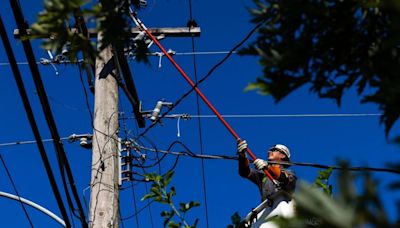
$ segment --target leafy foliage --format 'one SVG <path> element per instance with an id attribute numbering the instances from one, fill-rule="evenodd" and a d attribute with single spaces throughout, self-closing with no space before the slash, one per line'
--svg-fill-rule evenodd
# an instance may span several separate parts
<path id="1" fill-rule="evenodd" d="M 78 12 L 80 8 L 85 2 L 82 0 L 73 0 L 69 1 L 57 0 L 46 0 L 44 3 L 45 10 L 39 13 L 38 17 L 38 21 L 31 26 L 32 30 L 32 38 L 50 38 L 44 40 L 42 45 L 44 49 L 51 50 L 56 53 L 61 53 L 63 46 L 71 43 L 70 58 L 72 60 L 76 60 L 76 54 L 80 51 L 84 51 L 85 55 L 92 59 L 96 55 L 96 51 L 91 43 L 91 41 L 81 33 L 74 33 L 69 30 L 68 23 L 73 17 L 74 12 Z M 88 12 L 83 13 L 88 15 Z"/>
<path id="2" fill-rule="evenodd" d="M 253 23 L 265 22 L 259 30 L 257 39 L 247 47 L 241 50 L 242 54 L 259 56 L 260 62 L 263 67 L 263 75 L 247 86 L 246 90 L 258 90 L 261 94 L 270 95 L 278 102 L 298 88 L 306 85 L 321 98 L 335 99 L 339 107 L 343 94 L 351 88 L 355 87 L 362 103 L 368 102 L 377 104 L 383 114 L 381 120 L 385 125 L 386 136 L 400 115 L 400 79 L 397 75 L 400 69 L 399 45 L 400 39 L 400 2 L 395 0 L 254 0 L 256 7 L 250 10 Z M 278 223 L 283 227 L 306 227 L 310 226 L 331 227 L 396 227 L 400 224 L 393 224 L 388 219 L 376 190 L 377 182 L 367 173 L 357 177 L 363 181 L 364 184 L 358 194 L 354 186 L 355 178 L 348 172 L 342 172 L 338 179 L 338 192 L 332 197 L 332 186 L 327 183 L 331 170 L 321 172 L 313 185 L 319 187 L 322 191 L 304 184 L 300 185 L 295 197 L 297 208 L 297 216 L 292 219 L 278 219 Z M 393 189 L 399 189 L 400 183 L 396 182 L 388 186 Z M 392 168 L 399 169 L 399 164 L 391 164 Z M 394 142 L 400 142 L 400 137 L 396 137 Z"/>
<path id="3" fill-rule="evenodd" d="M 137 8 L 139 7 L 139 1 L 130 1 L 106 0 L 95 1 L 73 0 L 44 0 L 44 10 L 39 13 L 37 22 L 32 25 L 32 36 L 24 38 L 51 38 L 43 41 L 43 49 L 51 50 L 57 54 L 61 53 L 61 50 L 67 45 L 71 46 L 68 55 L 69 59 L 75 61 L 79 53 L 82 53 L 86 61 L 92 61 L 97 57 L 99 52 L 110 45 L 114 45 L 117 49 L 122 50 L 126 45 L 131 43 L 131 35 L 130 31 L 131 23 L 129 16 L 129 7 L 131 3 Z M 90 37 L 80 32 L 75 32 L 71 31 L 70 27 L 76 27 L 79 31 L 83 31 L 82 25 L 80 21 L 85 18 L 91 18 L 97 20 L 97 32 L 102 34 L 102 38 L 98 50 Z M 143 53 L 147 52 L 147 46 L 138 45 Z M 138 59 L 138 61 L 147 61 L 143 54 Z M 85 9 L 81 10 L 81 7 L 90 5 Z"/>
<path id="4" fill-rule="evenodd" d="M 193 208 L 198 206 L 201 204 L 198 202 L 191 201 L 187 203 L 179 203 L 179 209 L 177 209 L 173 201 L 173 197 L 177 194 L 174 186 L 170 187 L 168 191 L 168 186 L 171 181 L 173 175 L 173 171 L 169 171 L 163 176 L 153 173 L 146 174 L 145 177 L 148 180 L 153 182 L 149 193 L 142 197 L 142 200 L 152 199 L 160 203 L 169 205 L 171 209 L 169 210 L 162 211 L 160 215 L 164 218 L 164 227 L 176 228 L 183 227 L 187 228 L 192 227 L 196 227 L 198 222 L 197 218 L 191 227 L 184 218 L 187 212 Z M 176 215 L 179 219 L 179 222 L 175 222 L 173 219 Z"/>
<path id="5" fill-rule="evenodd" d="M 332 168 L 328 168 L 330 169 L 318 171 L 319 174 L 316 179 L 313 185 L 318 188 L 321 188 L 323 191 L 324 192 L 329 195 L 332 195 L 332 185 L 329 184 L 329 178 L 331 175 L 333 170 Z"/>
<path id="6" fill-rule="evenodd" d="M 353 86 L 357 88 L 358 94 L 362 97 L 361 102 L 369 102 L 376 103 L 383 112 L 382 120 L 386 127 L 386 135 L 400 115 L 400 78 L 398 74 L 400 67 L 399 45 L 400 37 L 400 2 L 396 0 L 266 0 L 254 0 L 257 8 L 249 10 L 253 17 L 252 23 L 266 22 L 259 30 L 257 39 L 247 47 L 241 50 L 241 54 L 255 55 L 260 56 L 260 62 L 263 67 L 263 75 L 247 87 L 248 90 L 256 89 L 263 94 L 271 94 L 277 102 L 300 87 L 310 83 L 310 90 L 322 98 L 334 98 L 339 106 L 344 92 Z"/>

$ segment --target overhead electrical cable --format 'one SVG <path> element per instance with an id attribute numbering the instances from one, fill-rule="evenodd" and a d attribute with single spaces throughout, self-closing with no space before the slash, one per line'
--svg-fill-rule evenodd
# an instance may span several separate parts
<path id="1" fill-rule="evenodd" d="M 132 194 L 134 205 L 134 214 L 138 214 L 137 204 L 136 199 L 136 195 L 133 185 L 132 181 L 131 183 Z M 138 228 L 140 227 L 139 224 L 139 220 L 138 216 L 135 216 L 135 219 L 136 225 Z"/>
<path id="2" fill-rule="evenodd" d="M 304 117 L 366 117 L 377 116 L 381 116 L 384 114 L 376 113 L 350 113 L 346 114 L 346 113 L 342 114 L 340 113 L 334 114 L 336 113 L 331 113 L 329 114 L 242 114 L 222 115 L 223 117 L 228 118 L 284 118 L 291 117 L 289 118 Z M 189 118 L 217 118 L 217 116 L 215 115 L 188 115 Z"/>
<path id="3" fill-rule="evenodd" d="M 65 178 L 65 173 L 69 181 L 69 185 L 73 195 L 76 204 L 78 208 L 79 216 L 77 216 L 80 220 L 83 227 L 88 227 L 85 214 L 83 209 L 82 204 L 77 191 L 72 173 L 66 154 L 62 145 L 60 141 L 60 138 L 53 115 L 49 103 L 47 96 L 39 71 L 38 67 L 36 63 L 35 58 L 31 44 L 29 40 L 22 40 L 23 47 L 27 58 L 32 75 L 35 86 L 38 93 L 44 115 L 51 134 L 54 140 L 53 142 L 56 149 L 60 172 L 68 203 L 75 216 L 75 209 L 74 209 Z M 18 2 L 18 0 L 10 0 L 11 5 L 17 25 L 17 26 L 21 33 L 21 35 L 25 35 L 26 31 L 29 27 L 27 23 L 24 18 L 21 7 Z"/>
<path id="4" fill-rule="evenodd" d="M 160 162 L 162 161 L 164 157 L 161 157 L 160 159 L 159 153 L 156 153 L 156 158 L 154 159 L 158 162 L 155 163 L 158 165 L 158 172 L 161 176 L 161 166 Z M 145 136 L 143 138 L 156 150 L 158 149 L 157 146 L 149 137 Z M 149 159 L 148 156 L 147 159 Z"/>
<path id="5" fill-rule="evenodd" d="M 139 148 L 145 150 L 153 152 L 160 153 L 169 154 L 179 156 L 188 156 L 196 158 L 207 159 L 220 159 L 233 160 L 237 160 L 237 157 L 235 156 L 217 155 L 208 155 L 202 154 L 204 155 L 191 153 L 188 151 L 178 152 L 167 150 L 160 150 L 162 149 L 155 150 L 151 148 L 139 146 Z"/>
<path id="6" fill-rule="evenodd" d="M 213 55 L 228 54 L 231 52 L 229 51 L 199 51 L 193 52 L 175 52 L 172 54 L 177 56 L 180 55 Z M 75 61 L 70 61 L 66 60 L 55 62 L 56 61 L 50 63 L 54 64 L 78 64 L 83 63 L 84 60 L 82 59 Z M 164 54 L 160 52 L 152 52 L 150 53 L 146 53 L 146 55 L 151 56 L 159 56 Z M 35 62 L 38 64 L 45 65 L 49 65 L 50 62 L 39 61 Z M 0 66 L 8 66 L 11 64 L 8 62 L 0 62 Z M 27 65 L 30 63 L 26 62 L 19 61 L 18 63 L 17 61 L 17 65 Z M 233 54 L 237 54 L 237 51 L 235 51 L 231 53 Z"/>
<path id="7" fill-rule="evenodd" d="M 8 66 L 12 64 L 9 62 L 2 62 L 1 61 L 0 66 Z M 16 62 L 17 65 L 28 65 L 28 62 Z M 38 64 L 41 62 L 37 62 Z"/>
<path id="8" fill-rule="evenodd" d="M 5 169 L 7 175 L 17 196 L 25 215 L 31 227 L 34 228 L 33 223 L 26 209 L 24 204 L 21 200 L 20 194 L 19 193 L 17 189 L 11 174 L 10 173 L 5 161 L 4 160 L 1 154 L 0 155 L 0 159 Z"/>
<path id="9" fill-rule="evenodd" d="M 28 141 L 18 141 L 14 142 L 0 143 L 0 147 L 7 146 L 25 145 L 28 144 L 35 144 L 38 142 L 35 140 L 30 140 Z M 55 140 L 53 139 L 45 139 L 41 140 L 41 142 L 51 142 Z M 61 141 L 68 140 L 69 138 L 70 137 L 66 137 L 64 138 L 60 138 Z"/>
<path id="10" fill-rule="evenodd" d="M 28 119 L 33 133 L 36 140 L 39 151 L 46 170 L 47 175 L 49 179 L 50 184 L 54 194 L 59 208 L 65 223 L 67 227 L 71 226 L 66 209 L 65 207 L 59 190 L 45 150 L 39 131 L 28 97 L 18 66 L 9 41 L 7 35 L 7 33 L 2 20 L 0 16 L 0 31 L 5 50 L 9 59 L 14 76 Z M 23 24 L 25 24 L 23 17 L 15 15 L 15 14 L 21 14 L 18 9 L 19 7 L 19 3 L 14 1 L 10 1 L 12 7 L 14 12 L 16 19 L 21 31 L 24 33 L 27 26 Z"/>
<path id="11" fill-rule="evenodd" d="M 151 225 L 152 228 L 154 228 L 153 216 L 151 207 L 151 203 L 154 201 L 152 199 L 151 202 L 149 198 L 148 201 L 150 201 L 150 203 L 147 204 L 147 206 L 149 214 Z M 148 184 L 146 181 L 145 186 L 146 194 L 150 193 L 149 192 L 148 185 L 146 184 Z"/>
<path id="12" fill-rule="evenodd" d="M 295 162 L 272 162 L 268 162 L 272 164 L 277 164 L 295 166 L 299 166 L 310 167 L 328 169 L 330 168 L 335 170 L 339 170 L 358 171 L 363 171 L 380 172 L 384 172 L 396 174 L 400 174 L 400 170 L 398 169 L 383 168 L 371 167 L 364 166 L 350 167 L 346 167 L 346 168 L 339 166 L 326 165 L 313 163 Z"/>
<path id="13" fill-rule="evenodd" d="M 124 220 L 128 220 L 134 217 L 136 217 L 144 210 L 149 207 L 150 207 L 150 205 L 154 202 L 156 201 L 153 198 L 152 200 L 148 200 L 150 201 L 144 206 L 138 210 L 133 214 L 121 219 L 121 220 L 126 221 Z"/>
<path id="14" fill-rule="evenodd" d="M 206 227 L 208 228 L 209 226 L 208 206 L 207 195 L 206 177 L 204 159 L 201 159 L 201 166 L 202 182 L 204 201 L 205 206 L 204 207 L 205 211 L 206 223 Z M 201 120 L 202 119 L 198 118 L 198 130 L 199 140 L 200 150 L 200 154 L 203 155 L 203 146 L 202 129 Z M 189 0 L 189 10 L 190 18 L 188 23 L 188 27 L 191 28 L 191 27 L 195 27 L 197 23 L 194 21 L 193 17 L 192 4 L 192 0 Z M 198 81 L 197 66 L 196 55 L 192 55 L 193 63 L 193 67 L 195 82 L 197 85 Z M 196 109 L 197 115 L 200 115 L 201 111 L 200 110 L 200 99 L 198 94 L 196 92 Z M 191 40 L 192 52 L 194 53 L 196 52 L 195 47 L 195 41 L 193 36 L 192 35 Z"/>
<path id="15" fill-rule="evenodd" d="M 93 123 L 93 116 L 90 105 L 88 97 L 88 93 L 87 93 L 85 85 L 83 79 L 82 70 L 80 64 L 78 67 L 80 79 L 81 84 L 85 99 L 85 103 L 87 107 L 88 112 L 90 117 L 91 123 Z"/>
<path id="16" fill-rule="evenodd" d="M 197 51 L 193 51 L 191 52 L 177 52 L 173 54 L 176 55 L 210 55 L 227 54 L 237 54 L 237 51 L 199 51 L 201 52 Z"/>
<path id="17" fill-rule="evenodd" d="M 331 168 L 335 170 L 339 170 L 360 171 L 383 172 L 391 173 L 396 174 L 400 174 L 400 169 L 384 168 L 373 167 L 363 166 L 349 167 L 345 168 L 338 166 L 327 165 L 315 163 L 293 162 L 267 161 L 272 164 L 276 164 L 294 166 L 301 166 L 306 167 L 321 168 L 326 169 Z M 140 147 L 141 149 L 159 153 L 164 153 L 173 155 L 178 156 L 187 156 L 195 158 L 206 159 L 211 159 L 234 160 L 238 160 L 238 156 L 215 155 L 205 155 L 197 154 L 193 153 L 189 150 L 179 152 L 175 151 L 165 150 L 160 149 L 155 152 L 152 148 Z M 252 160 L 249 161 L 252 162 Z"/>
<path id="18" fill-rule="evenodd" d="M 221 114 L 225 118 L 287 118 L 318 117 L 368 117 L 381 116 L 384 114 L 376 113 L 329 113 L 325 114 L 321 113 L 319 114 Z M 202 115 L 180 114 L 170 114 L 163 117 L 164 118 L 176 118 L 180 117 L 189 119 L 192 118 L 217 118 L 217 115 Z M 0 143 L 0 147 L 5 146 L 13 146 L 18 145 L 33 144 L 37 142 L 34 140 L 28 140 L 26 141 L 19 141 L 3 143 Z M 71 136 L 60 138 L 61 141 L 70 140 Z M 43 139 L 42 142 L 52 142 L 54 139 Z M 136 117 L 121 117 L 121 119 L 127 119 L 134 118 Z"/>

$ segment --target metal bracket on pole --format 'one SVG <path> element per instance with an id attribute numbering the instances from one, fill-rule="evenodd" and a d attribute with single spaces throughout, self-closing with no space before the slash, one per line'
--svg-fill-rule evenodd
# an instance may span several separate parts
<path id="1" fill-rule="evenodd" d="M 125 181 L 131 181 L 132 179 L 132 163 L 131 146 L 131 142 L 129 141 L 122 141 L 120 137 L 118 140 L 118 163 L 119 179 L 118 183 L 121 187 L 123 183 Z"/>

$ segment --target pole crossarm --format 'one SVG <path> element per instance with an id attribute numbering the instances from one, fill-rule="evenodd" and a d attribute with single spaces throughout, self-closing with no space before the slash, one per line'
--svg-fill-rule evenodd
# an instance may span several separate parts
<path id="1" fill-rule="evenodd" d="M 179 27 L 171 28 L 173 27 L 169 27 L 165 28 L 148 28 L 148 29 L 154 36 L 164 35 L 167 37 L 199 37 L 201 31 L 200 27 Z M 97 29 L 89 28 L 91 29 L 87 29 L 88 34 L 90 38 L 97 38 Z M 143 31 L 139 28 L 131 28 L 131 31 L 132 35 L 137 35 Z M 19 39 L 21 38 L 21 33 L 18 29 L 14 29 L 14 38 Z M 27 29 L 25 34 L 29 37 L 32 33 L 32 29 Z M 80 32 L 75 28 L 71 28 L 71 33 Z M 49 38 L 47 37 L 37 37 L 40 38 Z"/>

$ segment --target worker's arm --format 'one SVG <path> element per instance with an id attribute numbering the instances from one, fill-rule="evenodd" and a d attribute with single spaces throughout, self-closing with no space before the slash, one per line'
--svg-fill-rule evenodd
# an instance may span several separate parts
<path id="1" fill-rule="evenodd" d="M 250 162 L 249 161 L 246 155 L 247 144 L 245 140 L 240 140 L 239 138 L 237 145 L 238 162 L 239 170 L 239 175 L 243 177 L 249 177 L 249 176 L 251 172 L 249 165 Z"/>

